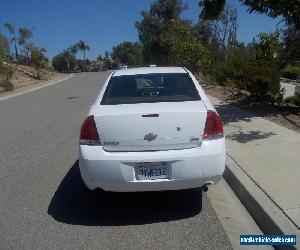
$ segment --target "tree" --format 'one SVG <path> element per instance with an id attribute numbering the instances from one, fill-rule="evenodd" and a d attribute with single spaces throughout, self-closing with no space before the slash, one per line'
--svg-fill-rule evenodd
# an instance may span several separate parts
<path id="1" fill-rule="evenodd" d="M 258 42 L 254 42 L 254 44 L 256 51 L 256 59 L 263 62 L 263 63 L 270 64 L 270 63 L 277 64 L 278 62 L 279 55 L 281 52 L 282 48 L 279 39 L 279 31 L 272 33 L 260 33 L 258 36 Z"/>
<path id="2" fill-rule="evenodd" d="M 102 70 L 113 70 L 117 69 L 118 65 L 116 61 L 113 61 L 108 58 L 105 57 L 103 60 L 103 63 Z"/>
<path id="3" fill-rule="evenodd" d="M 30 47 L 31 55 L 31 61 L 35 68 L 39 69 L 42 68 L 47 68 L 48 66 L 48 59 L 45 55 L 45 53 L 48 51 L 44 48 L 40 48 L 32 44 Z"/>
<path id="4" fill-rule="evenodd" d="M 23 46 L 24 53 L 26 58 L 27 62 L 29 61 L 29 52 L 30 48 L 29 43 L 29 39 L 33 36 L 33 32 L 30 30 L 26 28 L 19 28 L 19 37 L 18 41 L 19 45 Z"/>
<path id="5" fill-rule="evenodd" d="M 286 29 L 284 30 L 283 35 L 284 48 L 281 60 L 282 62 L 282 66 L 289 64 L 300 67 L 300 29 L 297 29 L 295 25 L 288 25 Z"/>
<path id="6" fill-rule="evenodd" d="M 283 16 L 285 20 L 288 24 L 294 24 L 298 28 L 300 28 L 300 20 L 299 16 L 300 10 L 300 0 L 238 0 L 244 5 L 248 7 L 248 12 L 253 13 L 251 12 L 256 12 L 265 14 L 273 18 L 280 17 L 278 16 Z M 200 0 L 199 5 L 202 9 L 201 14 L 200 12 L 200 17 L 205 20 L 210 20 L 217 19 L 220 15 L 224 8 L 225 0 Z"/>
<path id="7" fill-rule="evenodd" d="M 213 26 L 211 21 L 207 21 L 199 20 L 198 24 L 194 25 L 192 28 L 193 36 L 197 38 L 203 45 L 203 46 L 207 48 L 211 54 L 213 60 L 216 61 L 220 61 L 222 58 L 222 51 L 218 37 L 216 32 Z"/>
<path id="8" fill-rule="evenodd" d="M 230 5 L 226 4 L 224 10 L 218 18 L 214 20 L 210 20 L 206 21 L 200 19 L 197 25 L 193 26 L 193 32 L 196 37 L 201 40 L 203 44 L 207 47 L 212 54 L 215 61 L 220 61 L 220 60 L 224 61 L 229 53 L 229 49 L 237 45 L 237 40 L 236 36 L 237 30 L 237 12 L 236 8 L 231 7 Z"/>
<path id="9" fill-rule="evenodd" d="M 221 47 L 221 51 L 222 59 L 225 60 L 228 48 L 235 45 L 237 42 L 236 36 L 237 28 L 237 12 L 236 8 L 231 7 L 230 5 L 226 4 L 224 11 L 222 13 L 219 18 L 213 21 L 211 21 L 211 27 L 212 27 L 216 37 Z"/>
<path id="10" fill-rule="evenodd" d="M 67 50 L 72 54 L 75 56 L 78 52 L 79 50 L 78 44 L 73 44 L 75 45 L 71 45 Z"/>
<path id="11" fill-rule="evenodd" d="M 297 0 L 259 0 L 240 0 L 244 5 L 248 6 L 248 10 L 250 13 L 255 12 L 267 14 L 269 16 L 275 18 L 281 16 L 283 16 L 286 21 L 291 24 L 295 24 L 299 29 L 300 27 L 300 20 L 299 16 L 300 10 L 300 2 Z"/>
<path id="12" fill-rule="evenodd" d="M 7 38 L 0 32 L 0 54 L 5 55 L 9 55 L 10 49 L 9 43 Z"/>
<path id="13" fill-rule="evenodd" d="M 52 61 L 52 65 L 54 69 L 60 72 L 63 72 L 73 70 L 76 65 L 76 60 L 75 56 L 71 54 L 68 50 L 64 50 L 64 51 L 57 55 L 53 57 Z"/>
<path id="14" fill-rule="evenodd" d="M 86 51 L 90 51 L 90 49 L 89 45 L 84 42 L 85 41 L 80 40 L 76 45 L 78 49 L 78 50 L 83 51 L 83 58 L 85 61 L 85 58 L 86 54 L 85 56 Z"/>
<path id="15" fill-rule="evenodd" d="M 4 26 L 12 36 L 11 41 L 10 39 L 11 44 L 14 44 L 15 54 L 17 61 L 18 59 L 18 54 L 17 43 L 18 39 L 15 27 L 14 26 L 14 25 L 8 22 L 4 24 Z"/>
<path id="16" fill-rule="evenodd" d="M 220 16 L 224 8 L 226 1 L 224 0 L 203 0 L 199 2 L 199 6 L 202 10 L 200 17 L 203 20 L 211 20 L 218 19 Z"/>
<path id="17" fill-rule="evenodd" d="M 209 51 L 202 45 L 201 41 L 196 38 L 193 34 L 191 28 L 187 23 L 183 23 L 179 21 L 174 22 L 174 28 L 178 37 L 178 40 L 171 49 L 170 58 L 174 65 L 187 67 L 189 69 L 193 72 L 197 72 L 201 69 L 205 69 L 210 65 L 211 61 L 211 57 Z"/>
<path id="18" fill-rule="evenodd" d="M 155 64 L 160 65 L 166 65 L 171 64 L 170 57 L 171 49 L 177 41 L 177 36 L 173 23 L 178 21 L 183 22 L 189 23 L 190 22 L 181 19 L 180 15 L 186 7 L 181 0 L 158 0 L 151 4 L 149 11 L 142 11 L 141 14 L 143 19 L 135 24 L 139 34 L 139 39 L 143 46 L 144 50 L 144 56 L 147 63 Z"/>
<path id="19" fill-rule="evenodd" d="M 109 52 L 107 51 L 105 51 L 105 58 L 108 59 L 109 57 Z"/>
<path id="20" fill-rule="evenodd" d="M 112 48 L 112 54 L 111 52 L 112 59 L 117 61 L 119 63 L 123 63 L 130 66 L 138 66 L 142 65 L 143 60 L 142 56 L 142 52 L 143 48 L 142 45 L 136 42 L 131 42 L 125 41 Z"/>

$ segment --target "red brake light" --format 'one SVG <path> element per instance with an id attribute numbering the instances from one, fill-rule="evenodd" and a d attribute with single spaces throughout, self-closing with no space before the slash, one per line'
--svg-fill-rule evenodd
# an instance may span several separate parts
<path id="1" fill-rule="evenodd" d="M 80 144 L 83 145 L 101 145 L 99 136 L 97 130 L 93 115 L 89 116 L 84 120 L 84 121 L 81 128 L 80 135 Z"/>
<path id="2" fill-rule="evenodd" d="M 223 133 L 223 128 L 221 118 L 213 111 L 208 111 L 207 113 L 207 117 L 204 131 L 203 135 L 203 139 L 206 140 L 208 140 L 220 138 L 224 136 Z"/>

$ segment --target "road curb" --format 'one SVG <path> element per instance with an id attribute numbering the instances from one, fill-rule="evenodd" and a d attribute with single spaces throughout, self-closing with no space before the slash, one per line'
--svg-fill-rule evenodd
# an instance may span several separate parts
<path id="1" fill-rule="evenodd" d="M 55 84 L 69 79 L 73 77 L 75 75 L 73 74 L 69 74 L 64 77 L 60 79 L 48 80 L 50 81 L 39 83 L 41 84 L 33 85 L 29 86 L 22 90 L 18 91 L 17 91 L 14 93 L 2 96 L 2 98 L 0 95 L 0 101 L 2 101 L 18 96 L 35 91 L 45 87 L 50 86 Z"/>
<path id="2" fill-rule="evenodd" d="M 226 164 L 225 171 L 223 176 L 226 181 L 253 218 L 264 234 L 291 234 L 296 235 L 298 241 L 296 247 L 273 246 L 277 249 L 295 249 L 300 250 L 299 245 L 300 236 L 300 232 L 298 228 L 294 225 L 284 213 L 272 200 L 251 178 L 228 154 L 226 160 Z M 281 185 L 282 183 L 277 184 Z"/>

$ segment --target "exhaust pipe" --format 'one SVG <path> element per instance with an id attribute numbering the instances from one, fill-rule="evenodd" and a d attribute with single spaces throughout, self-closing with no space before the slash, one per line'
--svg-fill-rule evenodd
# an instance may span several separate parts
<path id="1" fill-rule="evenodd" d="M 202 186 L 202 190 L 203 192 L 207 192 L 208 190 L 208 186 L 210 185 L 214 185 L 214 183 L 212 182 L 208 182 L 206 183 Z"/>
<path id="2" fill-rule="evenodd" d="M 205 192 L 209 191 L 208 190 L 208 185 L 203 185 L 202 187 L 202 191 Z"/>

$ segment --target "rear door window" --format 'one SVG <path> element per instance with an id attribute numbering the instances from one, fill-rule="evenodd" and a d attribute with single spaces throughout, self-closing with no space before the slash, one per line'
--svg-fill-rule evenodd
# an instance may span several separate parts
<path id="1" fill-rule="evenodd" d="M 101 102 L 102 105 L 129 104 L 134 103 L 170 102 L 195 101 L 200 99 L 199 94 L 192 80 L 187 73 L 156 73 L 154 74 L 146 74 L 132 75 L 114 76 L 110 79 Z"/>

